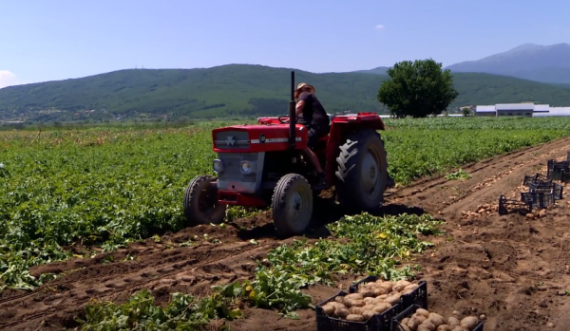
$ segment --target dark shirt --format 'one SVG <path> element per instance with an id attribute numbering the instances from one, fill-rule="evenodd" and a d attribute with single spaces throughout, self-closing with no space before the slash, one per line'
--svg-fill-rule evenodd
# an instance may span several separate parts
<path id="1" fill-rule="evenodd" d="M 302 92 L 299 96 L 299 100 L 303 100 L 305 104 L 302 111 L 303 113 L 303 118 L 307 126 L 308 125 L 313 125 L 322 126 L 326 127 L 329 126 L 329 118 L 324 108 L 320 102 L 315 95 L 309 92 Z"/>

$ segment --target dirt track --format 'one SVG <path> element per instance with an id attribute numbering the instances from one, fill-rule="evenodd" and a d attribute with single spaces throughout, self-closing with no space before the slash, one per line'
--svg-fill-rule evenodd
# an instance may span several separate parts
<path id="1" fill-rule="evenodd" d="M 570 137 L 550 143 L 481 162 L 462 168 L 473 177 L 466 180 L 448 181 L 443 178 L 426 180 L 404 189 L 388 193 L 385 213 L 414 212 L 427 212 L 447 221 L 443 228 L 449 235 L 428 239 L 438 243 L 435 249 L 417 258 L 423 269 L 421 276 L 428 281 L 429 307 L 447 316 L 453 312 L 485 314 L 487 318 L 485 330 L 570 330 L 570 315 L 562 313 L 570 302 L 570 296 L 563 295 L 565 290 L 570 288 L 570 257 L 567 253 L 570 230 L 570 200 L 565 197 L 538 219 L 532 219 L 514 214 L 501 216 L 487 204 L 496 204 L 501 194 L 514 196 L 519 190 L 524 176 L 545 171 L 546 161 L 551 158 L 565 158 L 570 148 Z M 180 291 L 199 295 L 208 293 L 211 285 L 249 278 L 255 267 L 255 260 L 283 242 L 276 239 L 270 220 L 263 215 L 255 218 L 237 221 L 240 227 L 229 225 L 225 228 L 201 226 L 164 236 L 162 242 L 157 243 L 150 239 L 113 253 L 113 263 L 102 263 L 108 254 L 102 254 L 91 260 L 76 260 L 39 267 L 31 272 L 70 272 L 65 276 L 30 293 L 7 290 L 0 297 L 0 329 L 5 330 L 59 330 L 63 326 L 74 327 L 73 318 L 91 298 L 122 301 L 141 288 L 150 288 L 161 303 L 169 299 L 169 292 Z M 299 311 L 300 321 L 281 319 L 277 313 L 265 310 L 246 308 L 247 319 L 229 323 L 232 330 L 267 330 L 268 318 L 273 330 L 316 330 L 314 310 Z M 356 278 L 346 278 L 335 288 L 316 286 L 307 290 L 316 303 L 332 295 Z M 340 215 L 333 210 L 321 217 L 309 237 L 327 236 L 327 231 L 321 224 L 337 219 Z M 211 243 L 207 241 L 180 249 L 175 244 L 184 242 L 196 235 L 202 237 L 205 232 L 222 243 Z M 134 256 L 135 261 L 122 261 L 127 255 Z M 256 239 L 258 245 L 249 244 L 249 239 Z"/>

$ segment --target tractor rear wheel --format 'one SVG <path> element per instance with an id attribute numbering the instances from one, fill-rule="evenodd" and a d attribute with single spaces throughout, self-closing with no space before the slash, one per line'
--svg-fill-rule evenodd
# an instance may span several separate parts
<path id="1" fill-rule="evenodd" d="M 226 205 L 218 202 L 217 195 L 217 186 L 212 184 L 214 177 L 207 175 L 195 177 L 188 185 L 184 199 L 184 210 L 186 218 L 191 225 L 204 224 L 219 224 L 223 222 L 226 212 Z"/>
<path id="2" fill-rule="evenodd" d="M 272 212 L 276 231 L 279 237 L 286 237 L 303 233 L 309 225 L 313 214 L 313 192 L 307 180 L 302 175 L 292 173 L 282 176 L 275 187 L 272 199 Z"/>
<path id="3" fill-rule="evenodd" d="M 339 202 L 347 211 L 358 213 L 363 211 L 368 212 L 374 212 L 379 209 L 383 201 L 383 197 L 387 184 L 388 179 L 386 153 L 383 142 L 379 134 L 375 131 L 370 129 L 366 129 L 349 134 L 345 143 L 340 146 L 340 153 L 336 159 L 338 168 L 335 174 L 338 179 L 337 184 L 336 183 Z"/>

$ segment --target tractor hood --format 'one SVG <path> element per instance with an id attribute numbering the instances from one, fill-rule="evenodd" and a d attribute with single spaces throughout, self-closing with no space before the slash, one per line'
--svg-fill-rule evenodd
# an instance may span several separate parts
<path id="1" fill-rule="evenodd" d="M 220 153 L 226 152 L 230 153 L 261 152 L 287 150 L 289 147 L 289 124 L 273 124 L 267 125 L 253 124 L 251 125 L 237 125 L 214 129 L 212 133 L 214 151 Z M 305 147 L 307 140 L 307 129 L 302 125 L 296 124 L 296 148 L 301 149 Z"/>

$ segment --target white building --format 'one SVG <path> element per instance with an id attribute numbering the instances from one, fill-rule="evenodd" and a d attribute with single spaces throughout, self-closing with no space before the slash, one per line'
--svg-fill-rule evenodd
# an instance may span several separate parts
<path id="1" fill-rule="evenodd" d="M 510 103 L 508 104 L 484 105 L 480 105 L 476 107 L 476 116 L 513 116 L 536 117 L 559 116 L 570 116 L 570 107 L 552 107 L 548 104 L 520 103 Z"/>

